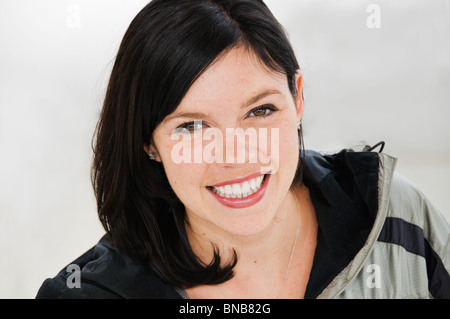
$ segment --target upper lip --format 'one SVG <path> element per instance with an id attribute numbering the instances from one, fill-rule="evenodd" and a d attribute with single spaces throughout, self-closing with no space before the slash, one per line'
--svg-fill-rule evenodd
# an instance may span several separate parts
<path id="1" fill-rule="evenodd" d="M 270 172 L 263 173 L 260 172 L 256 173 L 255 173 L 243 178 L 241 178 L 230 180 L 223 182 L 217 183 L 219 184 L 209 185 L 212 187 L 218 187 L 231 184 L 235 184 L 244 182 L 256 177 L 266 174 Z"/>

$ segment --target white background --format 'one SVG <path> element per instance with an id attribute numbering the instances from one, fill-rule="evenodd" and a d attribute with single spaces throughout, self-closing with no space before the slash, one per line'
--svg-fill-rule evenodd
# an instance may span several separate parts
<path id="1" fill-rule="evenodd" d="M 44 279 L 52 276 L 98 241 L 103 232 L 98 220 L 89 174 L 92 155 L 91 140 L 101 107 L 105 88 L 114 57 L 127 26 L 147 1 L 87 0 L 72 1 L 54 0 L 0 0 L 0 298 L 33 298 Z M 295 48 L 304 76 L 305 111 L 303 120 L 306 147 L 322 151 L 331 151 L 361 143 L 374 144 L 381 140 L 386 141 L 385 152 L 399 158 L 397 170 L 419 186 L 450 221 L 450 0 L 390 0 L 373 1 L 351 0 L 269 0 L 267 4 L 285 27 Z M 367 9 L 371 3 L 380 7 L 379 21 Z"/>

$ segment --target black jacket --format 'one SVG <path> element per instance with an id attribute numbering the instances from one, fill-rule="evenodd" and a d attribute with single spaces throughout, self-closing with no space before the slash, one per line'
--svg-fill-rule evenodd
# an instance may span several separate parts
<path id="1" fill-rule="evenodd" d="M 317 298 L 355 258 L 366 243 L 373 228 L 379 207 L 379 188 L 380 154 L 368 151 L 358 152 L 344 150 L 336 154 L 324 156 L 312 151 L 306 151 L 303 181 L 308 188 L 315 208 L 319 228 L 314 261 L 306 291 L 305 298 Z M 80 288 L 69 288 L 68 282 L 72 280 L 74 274 L 66 266 L 53 278 L 45 281 L 37 294 L 37 298 L 131 298 L 136 299 L 151 298 L 182 298 L 175 288 L 165 283 L 148 267 L 136 263 L 119 252 L 106 235 L 95 246 L 71 263 L 79 267 Z M 442 284 L 450 286 L 450 278 L 440 259 L 434 261 Z M 450 298 L 450 287 L 439 292 L 442 296 Z M 380 237 L 389 242 L 389 234 L 381 230 Z"/>

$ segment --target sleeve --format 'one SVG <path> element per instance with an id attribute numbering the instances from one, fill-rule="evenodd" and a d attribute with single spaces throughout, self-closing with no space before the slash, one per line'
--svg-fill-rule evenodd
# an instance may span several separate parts
<path id="1" fill-rule="evenodd" d="M 401 199 L 402 207 L 398 211 L 403 211 L 402 218 L 420 227 L 423 232 L 423 253 L 426 263 L 429 291 L 434 298 L 443 299 L 450 299 L 450 228 L 449 223 L 440 211 L 418 187 L 402 176 L 395 174 L 393 185 Z"/>
<path id="2" fill-rule="evenodd" d="M 429 283 L 429 289 L 431 294 L 436 298 L 441 298 L 450 299 L 450 228 L 448 222 L 432 203 L 425 197 L 424 200 L 424 206 L 425 220 L 424 231 L 426 243 L 425 248 L 425 256 L 427 267 L 427 272 Z"/>

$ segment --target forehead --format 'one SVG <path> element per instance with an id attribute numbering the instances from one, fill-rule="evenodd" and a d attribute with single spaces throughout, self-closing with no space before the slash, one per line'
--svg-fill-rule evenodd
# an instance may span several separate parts
<path id="1" fill-rule="evenodd" d="M 252 51 L 242 47 L 238 47 L 232 49 L 226 54 L 218 59 L 207 69 L 202 74 L 193 84 L 179 105 L 178 109 L 194 106 L 226 104 L 229 106 L 236 104 L 241 104 L 259 92 L 266 90 L 277 90 L 284 94 L 289 95 L 290 93 L 287 83 L 287 79 L 286 75 L 280 73 L 269 69 Z"/>

